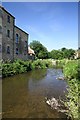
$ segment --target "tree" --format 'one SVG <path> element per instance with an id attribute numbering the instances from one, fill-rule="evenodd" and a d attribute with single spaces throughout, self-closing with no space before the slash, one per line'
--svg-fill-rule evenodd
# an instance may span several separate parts
<path id="1" fill-rule="evenodd" d="M 63 52 L 59 50 L 52 50 L 51 53 L 51 58 L 56 59 L 62 59 L 63 57 Z"/>
<path id="2" fill-rule="evenodd" d="M 73 58 L 75 51 L 76 50 L 63 48 L 60 50 L 52 50 L 50 53 L 51 58 L 55 59 L 59 59 L 68 58 L 68 59 Z"/>
<path id="3" fill-rule="evenodd" d="M 66 58 L 70 59 L 72 57 L 73 58 L 75 52 L 76 51 L 72 49 L 68 49 L 64 48 L 66 49 L 63 48 L 61 49 L 63 53 L 63 57 Z"/>
<path id="4" fill-rule="evenodd" d="M 60 49 L 62 50 L 60 51 L 64 51 L 63 52 L 67 49 L 64 47 Z"/>
<path id="5" fill-rule="evenodd" d="M 30 43 L 30 47 L 34 50 L 35 53 L 37 58 L 41 59 L 45 59 L 48 58 L 48 52 L 46 47 L 43 46 L 45 45 L 43 45 L 38 41 L 35 40 Z"/>
<path id="6" fill-rule="evenodd" d="M 75 52 L 76 51 L 72 49 L 68 49 L 64 47 L 58 50 L 53 50 L 50 52 L 48 52 L 47 48 L 38 41 L 35 40 L 30 43 L 30 47 L 34 50 L 35 53 L 37 58 L 42 59 L 50 58 L 55 59 L 60 59 L 69 58 L 67 59 L 73 58 Z"/>

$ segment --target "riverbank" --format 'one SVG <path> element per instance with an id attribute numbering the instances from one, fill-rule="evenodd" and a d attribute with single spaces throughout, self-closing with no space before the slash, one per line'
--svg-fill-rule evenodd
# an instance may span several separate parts
<path id="1" fill-rule="evenodd" d="M 34 69 L 42 69 L 51 67 L 54 68 L 62 68 L 63 70 L 64 76 L 67 80 L 68 84 L 68 89 L 67 87 L 68 94 L 66 96 L 66 101 L 64 101 L 64 105 L 68 108 L 68 112 L 66 114 L 73 120 L 76 118 L 78 119 L 79 117 L 79 98 L 80 90 L 79 92 L 80 83 L 79 78 L 80 80 L 80 60 L 67 60 L 63 59 L 65 60 L 41 60 L 29 61 L 25 61 L 17 60 L 12 63 L 11 62 L 3 63 L 2 64 L 2 73 L 3 77 L 5 77 L 13 75 L 22 73 L 30 71 Z"/>
<path id="2" fill-rule="evenodd" d="M 67 89 L 68 93 L 66 96 L 66 102 L 65 100 L 64 104 L 67 108 L 68 110 L 66 114 L 70 117 L 71 117 L 72 120 L 76 120 L 75 119 L 79 120 L 80 118 L 79 102 L 79 100 L 80 90 L 79 92 L 80 84 L 80 60 L 74 60 L 72 61 L 68 61 L 65 65 L 63 69 L 63 72 L 66 79 L 67 79 L 68 87 Z"/>
<path id="3" fill-rule="evenodd" d="M 41 69 L 50 68 L 56 65 L 55 64 L 55 63 L 52 62 L 52 60 L 41 60 L 29 61 L 15 60 L 13 63 L 11 62 L 2 63 L 1 66 L 2 64 L 2 77 L 6 77 L 11 76 L 13 75 L 22 73 L 30 71 L 34 69 Z"/>
<path id="4" fill-rule="evenodd" d="M 0 62 L 0 74 L 2 74 L 2 77 L 6 77 L 11 76 L 17 74 L 19 74 L 30 71 L 34 69 L 38 69 L 53 68 L 62 68 L 64 71 L 65 76 L 67 77 L 68 76 L 69 77 L 73 75 L 71 74 L 76 74 L 76 70 L 77 60 L 69 60 L 65 59 L 61 60 L 45 59 L 41 60 L 43 59 L 38 59 L 33 61 L 29 60 L 30 61 L 23 61 L 19 59 L 17 60 L 16 60 L 13 62 L 8 61 L 6 62 Z M 67 65 L 66 66 L 67 62 L 69 65 L 68 65 L 69 67 L 71 63 L 71 66 L 74 66 L 72 67 L 70 67 L 69 72 L 70 73 L 66 73 L 69 71 L 66 71 Z M 73 70 L 74 68 L 74 72 Z"/>

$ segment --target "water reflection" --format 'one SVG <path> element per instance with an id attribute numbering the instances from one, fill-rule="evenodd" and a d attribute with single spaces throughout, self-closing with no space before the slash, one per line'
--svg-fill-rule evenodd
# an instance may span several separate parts
<path id="1" fill-rule="evenodd" d="M 56 112 L 58 111 L 53 111 L 50 107 L 46 105 L 45 101 L 45 97 L 49 97 L 49 98 L 54 96 L 55 98 L 59 98 L 60 95 L 63 99 L 64 97 L 64 91 L 66 91 L 66 82 L 61 80 L 56 79 L 58 76 L 63 75 L 61 69 L 42 69 L 40 70 L 36 70 L 23 74 L 18 75 L 11 77 L 10 77 L 3 79 L 3 96 L 2 94 L 3 100 L 3 118 L 56 118 L 54 117 L 58 118 L 67 117 L 64 114 L 60 113 Z"/>

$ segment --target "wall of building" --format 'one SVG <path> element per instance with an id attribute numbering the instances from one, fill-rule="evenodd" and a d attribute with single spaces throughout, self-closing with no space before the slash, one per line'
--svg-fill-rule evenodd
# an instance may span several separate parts
<path id="1" fill-rule="evenodd" d="M 31 60 L 35 60 L 35 55 L 32 55 L 28 54 L 28 59 Z"/>
<path id="2" fill-rule="evenodd" d="M 2 59 L 2 8 L 0 8 L 0 59 Z"/>
<path id="3" fill-rule="evenodd" d="M 27 60 L 28 58 L 28 34 L 26 33 L 22 30 L 16 26 L 15 27 L 15 32 L 14 30 L 15 35 L 14 40 L 14 59 L 18 59 Z"/>
<path id="4" fill-rule="evenodd" d="M 14 46 L 14 26 L 15 18 L 6 11 L 5 11 L 3 7 L 2 12 L 3 12 L 2 21 L 3 30 L 2 39 L 2 59 L 5 60 L 9 60 L 7 59 L 13 60 L 14 58 L 14 54 L 13 56 L 14 49 L 13 51 L 14 47 L 13 44 Z M 7 51 L 8 45 L 10 49 L 10 53 L 8 52 Z M 8 15 L 10 18 L 10 24 L 8 21 Z M 8 31 L 10 31 L 10 36 L 8 37 L 7 33 L 8 35 Z"/>
<path id="5" fill-rule="evenodd" d="M 0 48 L 1 46 L 2 50 L 0 53 L 0 59 L 2 59 L 6 61 L 7 60 L 11 60 L 18 59 L 27 60 L 28 58 L 28 34 L 24 31 L 16 26 L 15 25 L 15 17 L 13 16 L 7 11 L 2 7 L 0 5 L 0 30 L 1 30 L 1 26 L 2 28 L 2 32 L 0 31 Z M 18 36 L 18 43 L 16 40 L 16 33 Z"/>

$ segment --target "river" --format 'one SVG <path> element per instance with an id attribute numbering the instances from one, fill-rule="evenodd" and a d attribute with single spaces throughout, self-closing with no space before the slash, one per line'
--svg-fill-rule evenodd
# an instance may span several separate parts
<path id="1" fill-rule="evenodd" d="M 61 80 L 57 79 L 58 77 L 63 75 L 62 70 L 60 69 L 38 69 L 40 70 L 35 70 L 25 73 L 9 77 L 3 79 L 2 84 L 2 106 L 3 118 L 66 118 L 66 115 L 62 113 L 60 113 L 56 110 L 51 109 L 50 106 L 47 105 L 45 101 L 45 97 L 51 98 L 52 97 L 56 97 L 54 98 L 59 99 L 59 96 L 61 99 L 65 99 L 66 88 L 67 84 L 65 80 Z"/>

